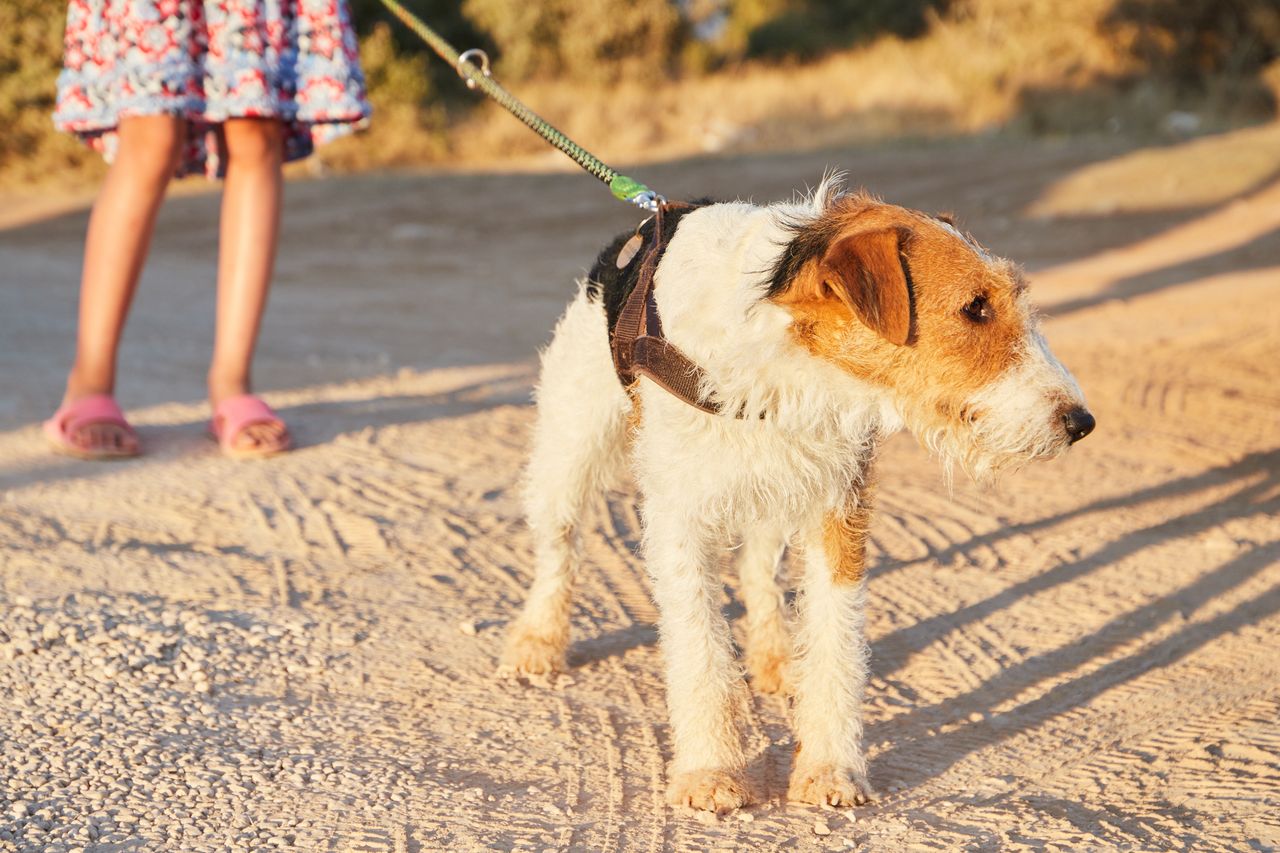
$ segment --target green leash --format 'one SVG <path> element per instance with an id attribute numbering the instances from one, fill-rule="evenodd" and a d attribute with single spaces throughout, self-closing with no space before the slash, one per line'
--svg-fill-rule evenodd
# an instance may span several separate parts
<path id="1" fill-rule="evenodd" d="M 664 199 L 645 185 L 614 170 L 566 136 L 531 110 L 494 80 L 490 75 L 488 56 L 477 48 L 460 54 L 445 40 L 396 0 L 381 0 L 388 10 L 432 48 L 440 57 L 453 66 L 471 89 L 478 88 L 510 112 L 555 147 L 563 152 L 589 173 L 606 184 L 617 199 L 632 203 L 652 212 Z"/>

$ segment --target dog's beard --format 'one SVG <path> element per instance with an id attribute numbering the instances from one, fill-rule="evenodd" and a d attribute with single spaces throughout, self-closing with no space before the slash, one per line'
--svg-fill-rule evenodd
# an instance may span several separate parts
<path id="1" fill-rule="evenodd" d="M 1070 446 L 1064 433 L 1053 428 L 1052 416 L 1034 417 L 1014 422 L 997 420 L 988 414 L 961 420 L 941 420 L 924 416 L 923 412 L 902 411 L 906 426 L 923 446 L 940 459 L 950 487 L 955 469 L 960 469 L 977 485 L 988 488 L 997 485 L 1002 476 L 1015 471 L 1031 461 L 1053 458 L 1062 454 Z"/>
<path id="2" fill-rule="evenodd" d="M 941 410 L 961 413 L 946 423 L 938 443 L 942 455 L 958 464 L 976 483 L 992 486 L 1004 473 L 1016 470 L 1030 461 L 1055 458 L 1065 452 L 1070 445 L 1069 437 L 1063 428 L 1059 414 L 1063 401 L 1081 398 L 1073 377 L 1049 354 L 1043 339 L 1035 335 L 1036 345 L 1020 364 L 975 393 L 958 408 Z"/>

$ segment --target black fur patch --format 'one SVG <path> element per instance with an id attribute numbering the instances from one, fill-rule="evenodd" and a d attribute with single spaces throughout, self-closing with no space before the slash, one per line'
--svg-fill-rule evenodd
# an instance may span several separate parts
<path id="1" fill-rule="evenodd" d="M 832 242 L 839 234 L 838 222 L 832 217 L 819 217 L 815 219 L 789 223 L 787 227 L 793 236 L 783 250 L 770 273 L 766 296 L 771 297 L 777 296 L 785 291 L 807 263 L 825 256 Z"/>
<path id="2" fill-rule="evenodd" d="M 609 330 L 613 329 L 627 299 L 638 282 L 640 269 L 652 239 L 655 221 L 651 218 L 641 226 L 640 232 L 644 242 L 642 247 L 624 268 L 619 269 L 616 263 L 619 253 L 636 232 L 626 232 L 618 236 L 601 251 L 589 273 L 587 284 L 587 295 L 592 301 L 602 299 L 605 306 Z M 690 203 L 690 207 L 665 211 L 663 233 L 664 243 L 674 235 L 683 216 L 699 208 L 714 203 L 708 199 L 699 199 Z"/>

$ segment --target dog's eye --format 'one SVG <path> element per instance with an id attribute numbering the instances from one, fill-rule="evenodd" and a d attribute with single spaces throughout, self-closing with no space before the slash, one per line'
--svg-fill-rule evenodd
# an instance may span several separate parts
<path id="1" fill-rule="evenodd" d="M 990 304 L 985 296 L 978 295 L 962 308 L 962 312 L 971 322 L 978 323 L 984 323 L 990 320 L 993 314 Z"/>

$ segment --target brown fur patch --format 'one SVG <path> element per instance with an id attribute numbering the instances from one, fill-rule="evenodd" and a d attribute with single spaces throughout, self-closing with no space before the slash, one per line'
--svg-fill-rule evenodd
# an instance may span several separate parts
<path id="1" fill-rule="evenodd" d="M 627 414 L 627 420 L 628 432 L 632 434 L 638 431 L 642 423 L 643 417 L 643 412 L 640 394 L 636 392 L 636 386 L 634 383 L 628 390 L 628 395 L 630 402 L 630 407 Z"/>
<path id="2" fill-rule="evenodd" d="M 831 569 L 834 582 L 838 584 L 856 584 L 866 576 L 866 547 L 872 513 L 873 484 L 869 483 L 851 493 L 844 507 L 828 514 L 824 520 L 823 537 L 824 551 Z"/>
<path id="3" fill-rule="evenodd" d="M 906 228 L 880 228 L 843 235 L 830 247 L 819 265 L 819 275 L 824 285 L 864 323 L 888 341 L 897 345 L 906 345 L 910 336 L 912 315 L 910 294 L 906 271 L 900 252 L 912 233 Z"/>
<path id="4" fill-rule="evenodd" d="M 806 226 L 796 239 L 810 242 L 826 240 L 829 248 L 854 235 L 907 230 L 912 236 L 902 245 L 912 308 L 911 334 L 906 346 L 899 346 L 864 321 L 859 312 L 829 286 L 820 256 L 799 265 L 787 286 L 769 297 L 793 315 L 792 334 L 799 345 L 855 376 L 892 390 L 917 403 L 921 417 L 951 424 L 973 393 L 1019 362 L 1033 321 L 1024 293 L 1025 281 L 1015 264 L 989 256 L 973 242 L 932 217 L 856 194 L 836 200 L 828 211 Z M 990 318 L 976 324 L 961 310 L 978 296 L 986 299 Z M 875 265 L 876 282 L 894 291 L 900 272 Z"/>

